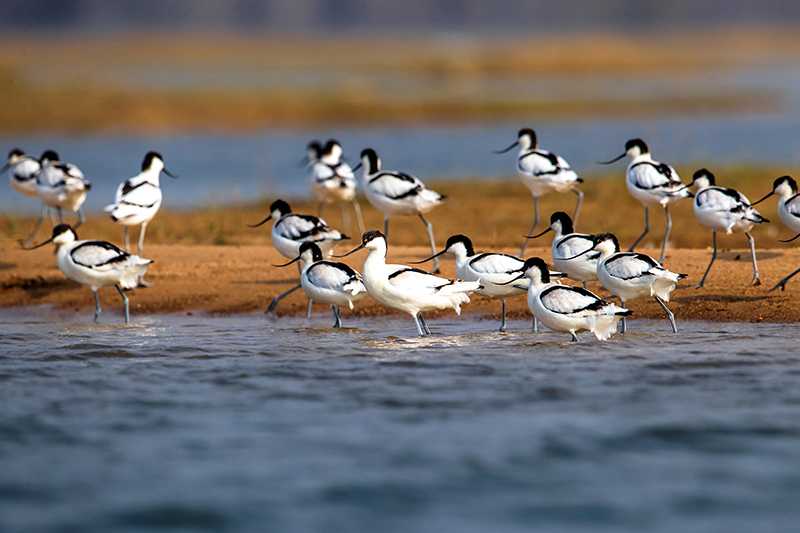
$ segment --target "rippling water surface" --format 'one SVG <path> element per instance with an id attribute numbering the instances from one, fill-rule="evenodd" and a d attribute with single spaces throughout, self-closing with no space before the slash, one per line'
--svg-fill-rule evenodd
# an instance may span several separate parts
<path id="1" fill-rule="evenodd" d="M 552 531 L 715 531 L 794 530 L 800 515 L 800 362 L 796 325 L 684 323 L 680 336 L 669 335 L 664 322 L 635 321 L 626 339 L 573 345 L 557 334 L 532 335 L 524 322 L 512 323 L 513 333 L 491 333 L 495 323 L 470 319 L 430 321 L 436 336 L 426 341 L 412 337 L 413 323 L 399 318 L 357 319 L 340 333 L 327 329 L 327 319 L 266 321 L 263 317 L 137 316 L 133 327 L 90 323 L 87 316 L 65 316 L 45 310 L 0 312 L 0 528 L 4 531 L 137 531 L 141 530 L 463 532 L 547 530 Z"/>

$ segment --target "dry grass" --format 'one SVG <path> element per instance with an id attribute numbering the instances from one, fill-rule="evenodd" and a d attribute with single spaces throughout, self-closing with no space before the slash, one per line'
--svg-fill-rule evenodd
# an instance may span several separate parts
<path id="1" fill-rule="evenodd" d="M 532 204 L 529 193 L 516 179 L 494 181 L 431 182 L 431 187 L 449 196 L 446 203 L 429 214 L 440 243 L 450 234 L 465 233 L 483 248 L 518 246 L 532 221 Z M 269 243 L 269 226 L 251 230 L 247 225 L 264 217 L 271 198 L 253 204 L 197 209 L 189 211 L 163 210 L 148 230 L 148 243 L 240 245 Z M 617 234 L 623 244 L 634 240 L 642 228 L 642 208 L 626 191 L 622 165 L 611 174 L 585 176 L 584 190 L 586 195 L 579 231 L 611 231 Z M 789 172 L 785 169 L 740 166 L 715 169 L 720 184 L 737 188 L 754 200 L 768 192 L 775 177 Z M 674 206 L 673 246 L 683 248 L 706 248 L 710 241 L 709 231 L 697 225 L 689 200 Z M 424 230 L 419 220 L 413 217 L 398 217 L 391 222 L 391 243 L 410 246 L 424 244 Z M 788 236 L 777 218 L 774 201 L 760 205 L 763 215 L 776 222 L 755 229 L 758 247 L 786 247 L 777 240 Z M 96 215 L 80 231 L 82 236 L 120 241 L 121 230 L 104 216 Z M 29 217 L 0 215 L 0 237 L 12 240 L 24 235 L 34 221 Z M 542 215 L 545 220 L 555 210 L 573 211 L 575 196 L 552 194 L 542 199 Z M 645 245 L 656 246 L 663 232 L 663 215 L 656 211 L 651 214 L 652 232 Z M 357 238 L 356 229 L 342 226 L 339 208 L 329 207 L 324 216 L 330 223 Z M 362 200 L 367 224 L 370 228 L 382 228 L 382 216 Z M 746 245 L 743 235 L 720 236 L 720 246 L 741 249 Z M 316 207 L 306 200 L 292 200 L 295 211 L 316 213 Z M 688 179 L 693 169 L 680 167 L 681 174 Z"/>

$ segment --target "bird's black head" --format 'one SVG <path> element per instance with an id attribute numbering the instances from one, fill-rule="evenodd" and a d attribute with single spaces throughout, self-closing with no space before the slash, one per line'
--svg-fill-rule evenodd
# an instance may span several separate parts
<path id="1" fill-rule="evenodd" d="M 10 160 L 13 158 L 21 157 L 25 155 L 24 151 L 19 148 L 14 147 L 10 150 L 8 154 L 8 159 Z"/>
<path id="2" fill-rule="evenodd" d="M 40 157 L 40 161 L 42 162 L 47 161 L 59 161 L 60 159 L 58 153 L 53 150 L 45 150 Z"/>
<path id="3" fill-rule="evenodd" d="M 279 199 L 275 201 L 270 205 L 270 213 L 274 213 L 277 211 L 280 217 L 281 216 L 292 212 L 290 205 L 283 200 Z"/>
<path id="4" fill-rule="evenodd" d="M 333 139 L 328 139 L 323 149 L 324 153 L 329 153 L 336 147 L 340 147 L 341 149 L 341 144 L 338 140 L 331 138 Z"/>
<path id="5" fill-rule="evenodd" d="M 371 148 L 367 148 L 361 151 L 360 157 L 363 165 L 365 165 L 369 174 L 371 174 L 380 170 L 380 161 L 378 156 L 375 150 Z"/>
<path id="6" fill-rule="evenodd" d="M 52 231 L 52 238 L 56 239 L 55 238 L 63 234 L 70 232 L 75 233 L 71 226 L 67 224 L 62 223 L 55 226 Z"/>
<path id="7" fill-rule="evenodd" d="M 644 154 L 649 153 L 649 148 L 643 140 L 639 138 L 635 138 L 627 141 L 625 145 L 625 149 L 626 153 L 630 154 L 633 150 L 638 149 L 639 154 Z"/>
<path id="8" fill-rule="evenodd" d="M 377 230 L 372 230 L 365 232 L 362 236 L 362 245 L 365 245 L 374 239 L 381 238 L 385 239 L 384 235 L 381 231 Z"/>
<path id="9" fill-rule="evenodd" d="M 533 129 L 529 128 L 523 128 L 518 131 L 518 140 L 522 140 L 524 138 L 530 139 L 530 146 L 533 148 L 537 147 L 538 141 L 536 133 Z"/>
<path id="10" fill-rule="evenodd" d="M 322 146 L 319 140 L 312 140 L 307 144 L 306 148 L 310 156 L 314 158 L 319 158 L 321 154 L 322 150 Z"/>
<path id="11" fill-rule="evenodd" d="M 609 246 L 613 247 L 613 252 L 616 253 L 620 251 L 620 246 L 618 238 L 614 234 L 610 233 L 603 233 L 595 236 L 594 243 L 595 241 L 595 247 L 604 243 L 608 243 Z"/>
<path id="12" fill-rule="evenodd" d="M 149 151 L 144 157 L 141 167 L 141 170 L 144 171 L 148 170 L 152 165 L 154 160 L 158 159 L 163 163 L 164 161 L 163 156 L 159 153 L 155 151 Z"/>
<path id="13" fill-rule="evenodd" d="M 323 260 L 322 252 L 318 245 L 313 242 L 303 242 L 299 249 L 299 256 L 303 256 L 304 253 L 310 253 L 313 262 L 317 262 Z"/>
<path id="14" fill-rule="evenodd" d="M 465 247 L 467 256 L 471 256 L 474 255 L 474 251 L 472 242 L 470 238 L 462 234 L 457 234 L 449 237 L 445 245 L 444 250 L 449 250 L 453 246 L 460 244 Z"/>
<path id="15" fill-rule="evenodd" d="M 783 185 L 787 185 L 791 190 L 792 194 L 796 194 L 798 190 L 797 183 L 791 176 L 786 175 L 776 179 L 773 184 L 773 192 Z"/>
<path id="16" fill-rule="evenodd" d="M 715 176 L 711 171 L 706 168 L 701 168 L 694 172 L 690 185 L 692 185 L 699 181 L 705 180 L 709 186 L 713 186 L 716 184 L 716 180 Z"/>
<path id="17" fill-rule="evenodd" d="M 550 281 L 549 268 L 546 262 L 542 258 L 536 257 L 532 257 L 526 259 L 524 263 L 523 270 L 524 272 L 528 272 L 532 269 L 538 270 L 542 283 L 549 283 Z"/>
<path id="18" fill-rule="evenodd" d="M 561 228 L 561 233 L 566 235 L 567 234 L 574 233 L 574 229 L 573 222 L 570 216 L 565 212 L 561 211 L 557 211 L 552 214 L 550 218 L 550 226 L 553 227 L 556 223 L 560 224 Z"/>

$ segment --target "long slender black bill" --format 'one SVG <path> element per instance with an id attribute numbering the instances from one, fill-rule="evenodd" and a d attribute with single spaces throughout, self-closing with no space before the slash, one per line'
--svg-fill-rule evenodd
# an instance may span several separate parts
<path id="1" fill-rule="evenodd" d="M 348 256 L 364 248 L 365 248 L 366 245 L 367 244 L 363 243 L 358 246 L 350 251 L 342 255 L 332 255 L 332 257 L 339 258 L 343 258 Z"/>
<path id="2" fill-rule="evenodd" d="M 162 168 L 163 172 L 169 177 L 173 179 L 178 179 L 178 175 L 173 173 L 166 168 Z"/>
<path id="3" fill-rule="evenodd" d="M 447 251 L 448 250 L 443 250 L 425 259 L 417 261 L 410 261 L 409 264 L 422 264 L 430 261 L 446 253 Z"/>
<path id="4" fill-rule="evenodd" d="M 248 227 L 253 228 L 259 227 L 267 222 L 272 219 L 272 214 L 271 214 L 261 221 L 253 225 L 248 224 Z"/>
<path id="5" fill-rule="evenodd" d="M 594 250 L 594 248 L 592 247 L 578 254 L 571 257 L 565 258 L 561 258 L 562 261 L 567 261 L 575 259 L 580 257 Z"/>
<path id="6" fill-rule="evenodd" d="M 771 191 L 763 197 L 757 201 L 751 204 L 751 207 L 756 205 L 764 201 L 769 198 L 775 194 L 774 191 Z"/>
<path id="7" fill-rule="evenodd" d="M 797 239 L 800 238 L 800 233 L 797 234 L 797 235 L 790 239 L 786 240 L 781 240 L 780 242 L 784 243 L 788 243 L 792 242 Z"/>
<path id="8" fill-rule="evenodd" d="M 501 150 L 494 150 L 493 153 L 498 154 L 503 154 L 508 152 L 517 146 L 518 146 L 519 143 L 520 142 L 516 141 L 506 148 Z"/>
<path id="9" fill-rule="evenodd" d="M 498 285 L 509 285 L 525 277 L 525 273 L 524 271 L 521 273 L 516 277 L 506 282 L 496 283 L 493 284 Z"/>
<path id="10" fill-rule="evenodd" d="M 282 264 L 274 264 L 271 266 L 278 267 L 285 267 L 290 265 L 300 260 L 302 258 L 299 256 L 286 263 Z"/>
<path id="11" fill-rule="evenodd" d="M 540 237 L 553 230 L 550 226 L 548 228 L 538 234 L 532 236 L 530 235 L 526 235 L 525 238 L 530 239 L 535 239 Z"/>
<path id="12" fill-rule="evenodd" d="M 354 172 L 358 170 L 362 167 L 362 162 L 358 162 L 353 168 L 352 166 L 352 171 Z"/>
<path id="13" fill-rule="evenodd" d="M 11 164 L 10 163 L 6 163 L 1 169 L 0 167 L 0 174 L 5 173 L 11 166 Z"/>
<path id="14" fill-rule="evenodd" d="M 37 245 L 31 247 L 27 247 L 23 244 L 21 242 L 21 248 L 25 250 L 32 250 L 43 247 L 44 246 L 51 243 L 54 239 L 52 237 Z"/>
<path id="15" fill-rule="evenodd" d="M 619 156 L 607 161 L 602 161 L 597 163 L 600 164 L 607 165 L 612 164 L 624 158 L 627 154 L 628 153 L 624 153 L 620 155 Z"/>
<path id="16" fill-rule="evenodd" d="M 298 163 L 298 167 L 303 168 L 308 166 L 311 164 L 311 160 L 308 156 L 304 156 Z"/>
<path id="17" fill-rule="evenodd" d="M 549 276 L 552 278 L 569 278 L 568 274 L 562 272 L 556 271 L 549 271 Z"/>

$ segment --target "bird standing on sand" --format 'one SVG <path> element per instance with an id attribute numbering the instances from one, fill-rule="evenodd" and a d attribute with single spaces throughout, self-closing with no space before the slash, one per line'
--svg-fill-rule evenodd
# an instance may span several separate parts
<path id="1" fill-rule="evenodd" d="M 59 224 L 53 229 L 52 236 L 47 240 L 28 249 L 32 250 L 46 245 L 52 242 L 57 246 L 57 263 L 59 268 L 68 279 L 89 287 L 93 291 L 95 302 L 95 322 L 99 319 L 101 310 L 98 292 L 100 288 L 113 286 L 119 294 L 124 304 L 125 324 L 130 322 L 129 300 L 124 291 L 135 289 L 139 284 L 139 279 L 143 277 L 152 261 L 129 253 L 106 241 L 79 240 L 75 230 L 66 224 Z"/>
<path id="2" fill-rule="evenodd" d="M 658 162 L 653 159 L 646 143 L 640 139 L 633 139 L 626 142 L 625 151 L 620 156 L 600 164 L 611 164 L 627 156 L 631 158 L 627 171 L 626 185 L 630 194 L 644 206 L 644 230 L 628 250 L 633 251 L 649 232 L 649 206 L 658 205 L 663 208 L 666 221 L 659 262 L 663 263 L 666 256 L 666 250 L 672 227 L 672 219 L 668 208 L 672 203 L 692 196 L 687 185 L 683 184 L 680 177 L 673 167 L 665 163 Z"/>
<path id="3" fill-rule="evenodd" d="M 555 234 L 552 244 L 552 251 L 553 265 L 556 270 L 564 273 L 571 279 L 582 282 L 585 288 L 586 282 L 597 280 L 597 264 L 599 252 L 591 251 L 595 243 L 595 235 L 589 234 L 576 233 L 571 219 L 567 213 L 561 211 L 551 214 L 550 223 L 548 228 L 536 235 L 528 236 L 529 239 L 534 239 L 542 236 L 551 231 Z M 580 255 L 583 251 L 588 253 Z"/>
<path id="4" fill-rule="evenodd" d="M 320 249 L 314 242 L 303 242 L 300 247 L 298 256 L 287 263 L 275 266 L 285 267 L 299 261 L 302 269 L 300 278 L 301 286 L 311 302 L 330 304 L 334 318 L 334 328 L 341 328 L 341 319 L 339 306 L 346 305 L 351 311 L 354 307 L 353 303 L 364 297 L 367 292 L 359 273 L 346 264 L 324 260 Z"/>
<path id="5" fill-rule="evenodd" d="M 0 174 L 9 170 L 9 181 L 12 188 L 23 195 L 33 198 L 38 198 L 37 177 L 41 167 L 39 160 L 33 157 L 28 155 L 22 150 L 18 148 L 13 148 L 9 153 L 5 164 L 0 170 Z M 28 243 L 33 239 L 40 228 L 48 211 L 48 207 L 42 203 L 40 215 L 32 231 L 23 241 L 23 243 Z"/>
<path id="6" fill-rule="evenodd" d="M 273 245 L 278 252 L 288 259 L 293 259 L 300 255 L 300 247 L 305 242 L 313 242 L 318 246 L 324 256 L 328 255 L 337 242 L 349 239 L 348 236 L 328 226 L 324 219 L 311 215 L 293 213 L 288 203 L 280 199 L 271 203 L 268 217 L 249 227 L 256 228 L 271 220 L 274 220 L 271 233 Z M 295 286 L 273 298 L 266 311 L 267 314 L 273 313 L 281 300 L 302 287 L 299 281 Z M 311 311 L 311 301 L 309 301 L 308 310 L 309 316 Z"/>
<path id="7" fill-rule="evenodd" d="M 694 213 L 700 223 L 712 229 L 712 253 L 710 262 L 697 287 L 702 288 L 717 256 L 717 231 L 725 231 L 726 235 L 741 230 L 747 238 L 751 254 L 753 269 L 752 285 L 756 286 L 761 284 L 756 255 L 755 240 L 750 232 L 754 225 L 769 222 L 754 208 L 746 197 L 737 190 L 716 186 L 716 179 L 713 173 L 707 169 L 701 168 L 694 173 L 690 186 L 696 187 L 693 208 Z"/>
<path id="8" fill-rule="evenodd" d="M 47 150 L 41 156 L 39 161 L 41 168 L 37 176 L 37 191 L 39 196 L 46 205 L 56 210 L 58 222 L 63 224 L 63 210 L 75 212 L 78 218 L 75 228 L 79 227 L 84 221 L 82 206 L 91 187 L 91 183 L 85 178 L 83 172 L 76 166 L 70 163 L 61 162 L 58 154 L 52 150 Z"/>
<path id="9" fill-rule="evenodd" d="M 420 337 L 432 334 L 421 314 L 425 311 L 451 309 L 460 315 L 462 305 L 470 302 L 469 293 L 476 291 L 481 287 L 479 282 L 446 279 L 421 270 L 403 265 L 386 263 L 387 245 L 385 236 L 379 231 L 367 231 L 363 236 L 361 244 L 349 252 L 339 257 L 344 257 L 366 248 L 369 252 L 364 262 L 363 273 L 363 281 L 370 296 L 385 306 L 405 312 L 413 317 Z"/>
<path id="10" fill-rule="evenodd" d="M 780 241 L 786 243 L 791 242 L 800 237 L 800 196 L 798 192 L 797 182 L 791 176 L 783 176 L 776 179 L 773 184 L 773 190 L 751 205 L 755 206 L 774 195 L 778 196 L 778 213 L 780 218 L 784 225 L 797 234 L 788 240 Z M 770 290 L 773 291 L 779 288 L 783 291 L 790 280 L 800 272 L 800 268 L 794 271 L 783 278 Z"/>
<path id="11" fill-rule="evenodd" d="M 600 252 L 597 268 L 598 281 L 614 295 L 620 298 L 623 306 L 632 299 L 643 297 L 653 297 L 664 311 L 670 323 L 673 333 L 678 333 L 674 315 L 667 305 L 672 291 L 676 288 L 678 281 L 685 278 L 686 274 L 674 273 L 666 269 L 658 262 L 646 254 L 634 252 L 620 252 L 619 242 L 613 234 L 608 233 L 595 236 L 595 246 L 589 250 Z M 626 332 L 626 319 L 622 318 L 622 332 Z"/>
<path id="12" fill-rule="evenodd" d="M 424 215 L 443 202 L 446 197 L 427 188 L 424 183 L 414 176 L 401 172 L 382 169 L 382 163 L 375 150 L 368 148 L 361 151 L 361 161 L 353 170 L 357 170 L 363 166 L 363 188 L 368 201 L 378 210 L 384 214 L 384 234 L 388 240 L 389 222 L 390 216 L 399 215 L 417 215 L 425 226 L 429 240 L 432 254 L 436 252 L 436 248 L 432 224 L 426 219 Z M 433 273 L 439 273 L 439 261 L 437 257 L 434 261 Z"/>
<path id="13" fill-rule="evenodd" d="M 123 238 L 125 250 L 129 251 L 130 247 L 129 236 L 129 226 L 140 226 L 137 253 L 142 253 L 147 225 L 155 216 L 159 210 L 162 202 L 162 191 L 160 185 L 160 176 L 161 172 L 174 179 L 178 178 L 165 167 L 163 156 L 157 152 L 150 151 L 144 157 L 139 174 L 121 183 L 117 189 L 114 203 L 105 207 L 105 212 L 109 213 L 112 221 L 123 226 Z"/>
<path id="14" fill-rule="evenodd" d="M 518 275 L 511 282 L 526 278 L 530 280 L 528 291 L 528 305 L 532 314 L 548 328 L 556 331 L 570 333 L 573 343 L 578 341 L 577 332 L 590 331 L 600 340 L 608 340 L 616 330 L 618 322 L 632 313 L 628 310 L 606 301 L 584 288 L 567 286 L 551 282 L 551 274 L 547 265 L 541 258 L 535 257 L 526 260 Z"/>
<path id="15" fill-rule="evenodd" d="M 308 146 L 308 159 L 311 167 L 312 189 L 319 203 L 319 213 L 321 217 L 323 206 L 327 204 L 340 203 L 342 207 L 342 219 L 344 225 L 347 218 L 344 203 L 351 203 L 354 211 L 359 230 L 362 234 L 365 230 L 361 209 L 357 199 L 357 181 L 349 164 L 343 160 L 343 152 L 341 144 L 333 139 L 329 139 L 323 147 L 313 141 Z"/>
<path id="16" fill-rule="evenodd" d="M 532 234 L 538 225 L 540 220 L 539 202 L 541 197 L 550 192 L 572 192 L 578 196 L 573 217 L 577 224 L 584 196 L 578 185 L 583 181 L 563 158 L 551 152 L 539 148 L 536 133 L 530 127 L 519 130 L 517 140 L 508 147 L 495 152 L 499 154 L 505 153 L 518 146 L 517 169 L 524 185 L 529 188 L 533 198 L 534 206 L 534 215 L 533 222 L 528 234 Z M 527 238 L 521 246 L 520 255 L 524 256 L 528 243 Z"/>

